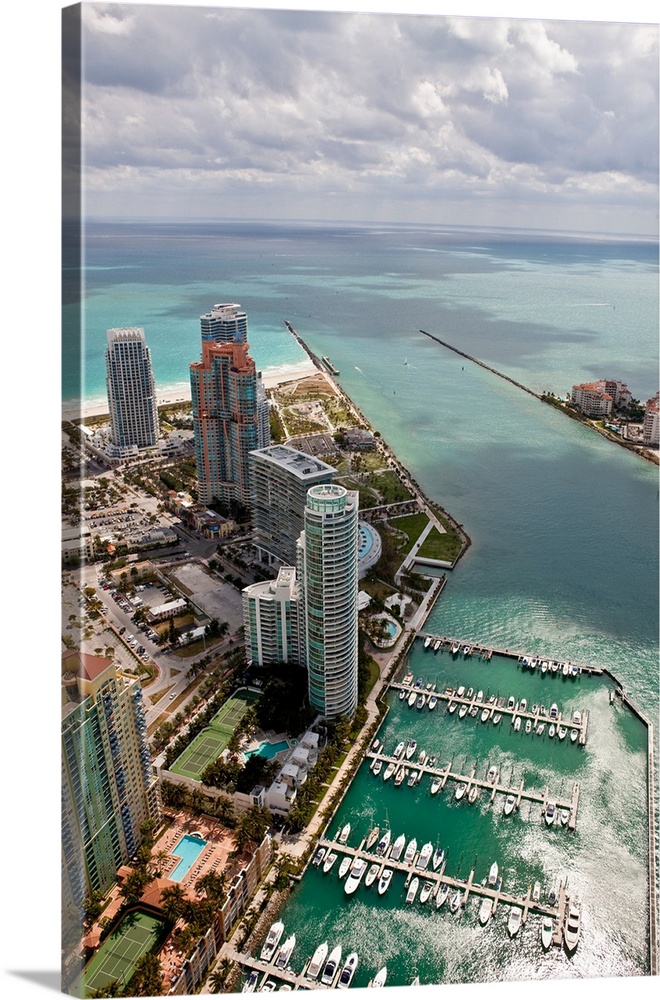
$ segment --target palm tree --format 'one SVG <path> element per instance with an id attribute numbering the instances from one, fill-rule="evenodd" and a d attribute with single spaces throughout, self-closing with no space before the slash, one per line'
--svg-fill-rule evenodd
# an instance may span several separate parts
<path id="1" fill-rule="evenodd" d="M 224 894 L 225 884 L 225 875 L 221 873 L 210 871 L 197 881 L 195 890 L 199 896 L 203 891 L 208 899 L 219 904 Z"/>
<path id="2" fill-rule="evenodd" d="M 209 978 L 208 983 L 210 988 L 216 993 L 220 992 L 225 984 L 229 974 L 232 964 L 229 959 L 223 958 Z"/>
<path id="3" fill-rule="evenodd" d="M 186 897 L 184 892 L 180 885 L 174 884 L 161 891 L 161 908 L 169 921 L 175 923 L 185 907 Z"/>
<path id="4" fill-rule="evenodd" d="M 137 962 L 134 973 L 130 981 L 130 995 L 150 997 L 161 996 L 163 992 L 163 984 L 159 960 L 157 955 L 152 952 L 144 955 Z"/>

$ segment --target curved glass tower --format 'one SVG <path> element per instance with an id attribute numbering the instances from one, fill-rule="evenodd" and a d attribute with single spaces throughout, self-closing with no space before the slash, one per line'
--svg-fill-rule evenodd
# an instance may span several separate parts
<path id="1" fill-rule="evenodd" d="M 299 542 L 300 578 L 302 583 L 310 702 L 325 718 L 333 718 L 353 714 L 357 706 L 358 651 L 358 493 L 334 484 L 323 484 L 309 488 L 304 515 L 304 529 Z"/>

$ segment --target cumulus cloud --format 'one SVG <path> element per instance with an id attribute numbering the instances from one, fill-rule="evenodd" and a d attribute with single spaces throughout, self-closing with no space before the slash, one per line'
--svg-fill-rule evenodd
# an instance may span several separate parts
<path id="1" fill-rule="evenodd" d="M 389 199 L 391 218 L 405 220 L 408 206 L 428 203 L 428 221 L 441 221 L 448 201 L 485 198 L 501 202 L 504 220 L 508 203 L 537 205 L 541 196 L 570 212 L 577 199 L 595 206 L 636 206 L 655 225 L 658 167 L 658 26 L 447 17 L 87 4 L 82 6 L 84 29 L 83 138 L 89 211 L 124 214 L 131 203 L 149 214 L 185 214 L 194 203 L 200 215 L 217 210 L 217 200 L 229 193 L 243 212 L 252 196 L 255 215 L 275 210 L 257 194 L 265 186 L 275 193 L 279 216 L 317 209 L 321 218 L 329 191 L 348 217 L 369 218 L 370 207 Z"/>

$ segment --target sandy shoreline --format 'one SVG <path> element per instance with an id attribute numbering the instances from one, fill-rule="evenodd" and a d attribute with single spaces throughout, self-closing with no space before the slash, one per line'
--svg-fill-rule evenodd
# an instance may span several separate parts
<path id="1" fill-rule="evenodd" d="M 262 377 L 264 387 L 269 389 L 288 382 L 318 374 L 318 370 L 311 360 L 304 360 L 299 363 L 289 366 L 279 366 L 263 370 Z M 79 405 L 72 401 L 65 401 L 62 406 L 62 420 L 70 420 L 85 416 L 89 417 L 109 414 L 107 400 L 93 403 Z M 191 392 L 189 384 L 181 383 L 158 394 L 157 398 L 159 406 L 182 401 L 191 401 Z"/>

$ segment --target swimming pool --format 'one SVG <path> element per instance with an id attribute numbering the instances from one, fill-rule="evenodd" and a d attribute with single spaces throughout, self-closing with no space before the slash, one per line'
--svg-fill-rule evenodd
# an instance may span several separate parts
<path id="1" fill-rule="evenodd" d="M 373 533 L 364 523 L 360 523 L 358 527 L 359 541 L 358 558 L 362 559 L 368 555 L 373 546 Z"/>
<path id="2" fill-rule="evenodd" d="M 173 871 L 168 877 L 171 881 L 181 881 L 185 876 L 206 845 L 206 841 L 198 837 L 190 835 L 184 835 L 171 852 L 173 856 L 179 856 L 181 859 Z"/>
<path id="3" fill-rule="evenodd" d="M 246 758 L 257 756 L 264 757 L 270 760 L 283 750 L 288 749 L 290 744 L 287 740 L 282 740 L 276 743 L 268 742 L 263 742 L 256 748 L 245 753 Z"/>

